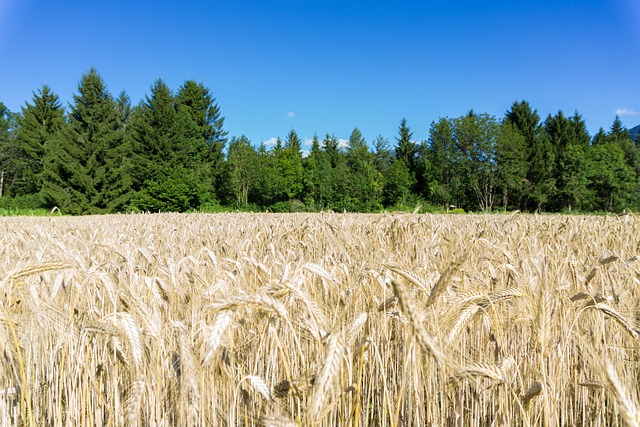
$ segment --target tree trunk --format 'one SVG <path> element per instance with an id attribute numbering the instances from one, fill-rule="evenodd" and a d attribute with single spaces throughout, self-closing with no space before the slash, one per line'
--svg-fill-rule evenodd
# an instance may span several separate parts
<path id="1" fill-rule="evenodd" d="M 0 172 L 0 197 L 2 197 L 3 193 L 4 176 L 5 172 L 4 170 Z"/>

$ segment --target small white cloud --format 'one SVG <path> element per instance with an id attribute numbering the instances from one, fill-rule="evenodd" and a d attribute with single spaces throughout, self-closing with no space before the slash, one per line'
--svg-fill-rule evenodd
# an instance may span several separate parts
<path id="1" fill-rule="evenodd" d="M 338 148 L 349 148 L 349 144 L 348 140 L 342 139 L 338 139 Z"/>
<path id="2" fill-rule="evenodd" d="M 295 113 L 293 112 L 287 112 L 286 114 L 286 118 L 293 118 L 295 117 Z"/>
<path id="3" fill-rule="evenodd" d="M 313 144 L 313 139 L 308 139 L 310 138 L 305 137 L 302 145 L 306 147 L 311 147 Z"/>
<path id="4" fill-rule="evenodd" d="M 626 108 L 618 108 L 615 113 L 620 116 L 633 116 L 640 115 L 640 112 L 636 111 Z"/>
<path id="5" fill-rule="evenodd" d="M 273 137 L 271 138 L 269 138 L 269 139 L 262 142 L 266 147 L 272 147 L 276 145 L 277 143 L 277 138 Z"/>

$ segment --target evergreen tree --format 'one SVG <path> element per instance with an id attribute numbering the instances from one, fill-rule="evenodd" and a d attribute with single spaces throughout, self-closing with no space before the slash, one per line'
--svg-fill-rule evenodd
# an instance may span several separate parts
<path id="1" fill-rule="evenodd" d="M 414 163 L 417 152 L 416 144 L 412 140 L 413 134 L 407 124 L 407 120 L 403 118 L 398 129 L 398 136 L 396 137 L 397 145 L 395 152 L 395 158 L 404 160 L 406 165 L 410 166 Z"/>
<path id="2" fill-rule="evenodd" d="M 555 185 L 553 201 L 549 206 L 555 210 L 571 209 L 576 208 L 580 209 L 588 197 L 587 192 L 587 168 L 586 161 L 590 138 L 583 120 L 577 112 L 572 118 L 566 118 L 561 111 L 554 116 L 549 116 L 545 121 L 543 138 L 547 139 L 554 150 L 554 156 L 555 162 L 553 172 L 553 178 Z"/>
<path id="3" fill-rule="evenodd" d="M 300 139 L 294 129 L 292 129 L 287 136 L 285 144 L 285 147 L 290 150 L 297 153 L 301 153 L 301 143 Z"/>
<path id="4" fill-rule="evenodd" d="M 383 194 L 384 204 L 387 206 L 401 206 L 409 202 L 409 197 L 411 193 L 411 188 L 414 183 L 414 179 L 404 159 L 400 158 L 394 158 L 391 163 L 385 177 Z"/>
<path id="5" fill-rule="evenodd" d="M 127 210 L 130 200 L 134 193 L 132 189 L 133 183 L 132 175 L 134 168 L 134 144 L 132 128 L 132 119 L 133 111 L 130 98 L 123 90 L 115 101 L 116 119 L 116 130 L 110 147 L 106 155 L 105 162 L 106 173 L 101 194 L 106 212 L 122 212 Z"/>
<path id="6" fill-rule="evenodd" d="M 379 199 L 383 185 L 382 181 L 382 177 L 375 164 L 375 158 L 368 148 L 360 130 L 356 127 L 352 132 L 349 141 L 349 147 L 346 153 L 346 163 L 348 167 L 350 179 L 349 191 L 350 205 L 350 210 L 354 210 L 364 212 L 380 208 L 380 203 Z"/>
<path id="7" fill-rule="evenodd" d="M 278 139 L 272 154 L 274 158 L 273 169 L 271 179 L 273 188 L 274 202 L 283 202 L 287 201 L 291 204 L 292 200 L 300 196 L 303 189 L 303 179 L 302 156 L 300 150 L 300 141 L 295 131 L 291 130 L 283 147 L 281 140 Z"/>
<path id="8" fill-rule="evenodd" d="M 54 135 L 45 147 L 41 195 L 45 204 L 49 208 L 57 207 L 64 214 L 83 214 L 91 211 L 91 205 L 88 197 L 91 193 L 92 187 L 91 179 L 86 172 L 86 167 L 82 162 L 86 155 L 80 142 L 74 140 L 75 132 L 69 127 L 65 127 Z"/>
<path id="9" fill-rule="evenodd" d="M 619 212 L 626 208 L 630 207 L 635 182 L 634 172 L 626 163 L 623 149 L 619 145 L 614 142 L 609 141 L 592 147 L 591 154 L 592 167 L 590 168 L 589 181 L 590 179 L 589 189 L 593 191 L 595 196 L 593 207 L 598 210 L 604 210 L 614 212 Z"/>
<path id="10" fill-rule="evenodd" d="M 338 138 L 334 135 L 326 134 L 324 141 L 323 139 L 323 144 L 324 150 L 327 154 L 329 158 L 332 168 L 336 168 L 337 165 L 342 154 L 340 151 Z"/>
<path id="11" fill-rule="evenodd" d="M 620 179 L 626 180 L 620 186 L 630 189 L 628 197 L 623 201 L 627 207 L 640 207 L 640 184 L 639 180 L 640 174 L 640 148 L 631 138 L 630 132 L 624 127 L 619 117 L 617 115 L 605 140 L 618 146 L 623 152 L 626 165 L 629 171 L 621 175 Z"/>
<path id="12" fill-rule="evenodd" d="M 592 146 L 595 146 L 600 145 L 606 143 L 608 138 L 606 133 L 602 127 L 601 127 L 597 133 L 593 137 L 591 142 Z"/>
<path id="13" fill-rule="evenodd" d="M 447 207 L 451 205 L 461 205 L 463 198 L 461 175 L 457 170 L 459 162 L 458 152 L 456 149 L 453 131 L 454 125 L 452 120 L 445 118 L 441 118 L 436 122 L 432 122 L 429 133 L 428 148 L 428 157 L 430 166 L 427 177 L 429 190 L 428 198 L 435 203 Z"/>
<path id="14" fill-rule="evenodd" d="M 502 205 L 505 210 L 510 208 L 521 209 L 525 208 L 523 204 L 526 199 L 526 189 L 527 184 L 526 179 L 528 166 L 527 163 L 527 150 L 526 141 L 524 135 L 520 133 L 513 123 L 505 120 L 500 126 L 498 133 L 498 137 L 496 147 L 496 158 L 498 166 L 497 177 L 499 189 L 499 193 L 502 198 Z"/>
<path id="15" fill-rule="evenodd" d="M 53 143 L 48 145 L 45 151 L 43 197 L 49 205 L 56 205 L 64 212 L 78 213 L 105 212 L 107 207 L 107 201 L 104 196 L 107 171 L 107 158 L 112 148 L 117 126 L 115 104 L 102 79 L 95 69 L 90 69 L 88 73 L 84 74 L 78 86 L 78 93 L 74 95 L 74 102 L 70 109 L 68 130 L 57 133 Z"/>
<path id="16" fill-rule="evenodd" d="M 42 188 L 46 146 L 51 142 L 55 135 L 66 127 L 63 108 L 58 97 L 46 84 L 38 92 L 33 94 L 32 104 L 26 103 L 22 110 L 22 114 L 18 117 L 17 138 L 17 148 L 15 158 L 18 163 L 15 176 L 17 180 L 14 194 L 31 194 L 38 193 Z"/>
<path id="17" fill-rule="evenodd" d="M 304 169 L 304 191 L 306 195 L 305 204 L 309 207 L 315 207 L 315 209 L 325 209 L 333 198 L 333 170 L 328 155 L 321 149 L 318 137 L 314 134 L 311 150 L 303 165 Z"/>
<path id="18" fill-rule="evenodd" d="M 553 176 L 555 165 L 554 149 L 549 139 L 541 136 L 542 128 L 537 110 L 533 110 L 527 101 L 515 102 L 505 116 L 505 121 L 512 123 L 524 138 L 527 146 L 527 161 L 528 165 L 527 178 L 527 189 L 528 199 L 526 205 L 528 210 L 541 210 L 550 199 L 555 189 L 555 180 Z"/>
<path id="19" fill-rule="evenodd" d="M 622 123 L 619 117 L 617 115 L 607 136 L 607 140 L 616 143 L 623 151 L 625 155 L 625 160 L 628 166 L 640 177 L 640 150 L 637 144 L 632 139 L 630 133 Z"/>
<path id="20" fill-rule="evenodd" d="M 133 208 L 152 211 L 184 211 L 191 210 L 211 201 L 211 185 L 202 177 L 201 157 L 198 156 L 201 140 L 197 123 L 186 107 L 179 106 L 167 85 L 160 79 L 151 88 L 151 93 L 141 105 L 136 114 L 134 133 L 134 148 L 136 155 L 136 163 L 132 171 L 134 189 L 138 192 L 132 199 Z"/>
<path id="21" fill-rule="evenodd" d="M 22 153 L 17 147 L 14 129 L 15 127 L 15 121 L 13 115 L 5 105 L 0 102 L 0 197 L 13 190 L 13 185 L 20 172 L 16 167 L 17 159 Z"/>
<path id="22" fill-rule="evenodd" d="M 86 176 L 85 188 L 78 188 L 78 191 L 83 192 L 89 203 L 89 211 L 106 212 L 109 204 L 107 196 L 109 181 L 107 165 L 115 143 L 118 120 L 115 101 L 107 90 L 105 83 L 93 67 L 88 73 L 84 74 L 78 87 L 78 94 L 74 95 L 74 103 L 70 108 L 69 123 L 71 130 L 70 139 L 64 143 L 68 146 L 78 145 L 80 157 L 78 161 L 81 169 L 78 173 Z"/>
<path id="23" fill-rule="evenodd" d="M 221 114 L 220 108 L 215 99 L 211 94 L 209 89 L 202 84 L 188 79 L 178 91 L 177 100 L 178 108 L 184 109 L 190 117 L 197 130 L 196 131 L 195 149 L 197 153 L 196 159 L 212 188 L 213 192 L 219 196 L 223 185 L 222 178 L 224 166 L 224 156 L 223 151 L 227 141 L 227 131 L 223 130 L 224 118 Z"/>
<path id="24" fill-rule="evenodd" d="M 374 140 L 373 144 L 374 148 L 375 165 L 378 172 L 384 175 L 388 169 L 391 161 L 391 151 L 388 139 L 379 134 Z"/>

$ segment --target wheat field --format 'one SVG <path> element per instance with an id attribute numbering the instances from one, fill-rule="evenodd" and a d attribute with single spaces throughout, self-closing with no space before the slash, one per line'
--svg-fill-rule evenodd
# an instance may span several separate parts
<path id="1" fill-rule="evenodd" d="M 174 214 L 0 219 L 0 426 L 488 426 L 639 426 L 639 385 L 640 219 L 633 215 L 601 217 L 505 215 L 392 215 L 321 214 Z"/>

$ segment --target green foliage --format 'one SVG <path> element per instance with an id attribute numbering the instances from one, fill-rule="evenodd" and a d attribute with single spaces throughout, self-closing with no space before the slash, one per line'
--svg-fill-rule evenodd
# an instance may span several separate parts
<path id="1" fill-rule="evenodd" d="M 374 154 L 370 152 L 362 135 L 358 128 L 354 128 L 349 140 L 349 147 L 346 154 L 346 165 L 348 169 L 349 182 L 348 185 L 348 196 L 351 201 L 349 208 L 350 211 L 366 212 L 376 210 L 381 208 L 381 198 L 383 186 L 383 176 L 376 166 L 376 160 Z"/>
<path id="2" fill-rule="evenodd" d="M 258 155 L 248 139 L 244 135 L 239 138 L 233 138 L 229 146 L 229 150 L 227 163 L 228 173 L 228 182 L 235 197 L 235 202 L 238 207 L 244 207 L 248 205 L 248 198 L 251 190 L 257 179 L 257 171 Z"/>
<path id="3" fill-rule="evenodd" d="M 494 117 L 484 114 L 478 114 L 471 111 L 465 116 L 455 119 L 453 131 L 455 143 L 458 152 L 457 167 L 464 180 L 466 192 L 464 206 L 471 207 L 475 205 L 484 212 L 492 210 L 496 194 L 496 179 L 497 165 L 496 153 L 498 124 Z"/>
<path id="4" fill-rule="evenodd" d="M 197 173 L 190 169 L 182 167 L 173 167 L 161 165 L 156 168 L 153 176 L 145 181 L 142 189 L 131 198 L 130 210 L 136 211 L 161 212 L 184 212 L 196 210 L 201 206 L 212 202 L 206 184 Z"/>
<path id="5" fill-rule="evenodd" d="M 318 137 L 315 134 L 312 143 L 312 147 L 309 156 L 303 161 L 304 177 L 304 190 L 306 194 L 305 204 L 315 210 L 322 210 L 326 208 L 333 198 L 334 186 L 334 172 L 328 154 L 321 149 Z"/>
<path id="6" fill-rule="evenodd" d="M 413 185 L 414 179 L 408 167 L 403 159 L 396 159 L 398 158 L 392 160 L 387 174 L 385 179 L 384 190 L 384 200 L 386 205 L 391 205 L 406 204 L 409 199 L 411 186 Z"/>
<path id="7" fill-rule="evenodd" d="M 510 206 L 514 206 L 520 209 L 524 209 L 524 202 L 527 196 L 526 192 L 527 188 L 527 148 L 525 136 L 519 132 L 514 123 L 506 120 L 500 126 L 496 143 L 497 177 L 498 194 L 501 198 L 500 202 L 505 210 Z"/>
<path id="8" fill-rule="evenodd" d="M 14 169 L 15 184 L 12 193 L 17 194 L 32 194 L 40 191 L 43 185 L 43 178 L 46 148 L 56 135 L 67 127 L 64 116 L 64 110 L 57 95 L 45 84 L 38 92 L 33 94 L 32 104 L 27 103 L 22 109 L 22 114 L 18 118 L 15 146 L 12 154 Z"/>
<path id="9" fill-rule="evenodd" d="M 490 211 L 494 209 L 530 211 L 616 211 L 640 208 L 640 148 L 617 116 L 608 133 L 601 129 L 591 140 L 584 120 L 577 112 L 569 118 L 560 112 L 541 123 L 539 115 L 526 101 L 515 102 L 502 120 L 472 111 L 458 118 L 441 118 L 431 123 L 428 141 L 416 142 L 405 118 L 399 124 L 395 148 L 381 134 L 368 144 L 359 128 L 354 128 L 346 145 L 331 133 L 321 141 L 314 135 L 310 152 L 303 158 L 302 143 L 294 128 L 270 150 L 263 145 L 255 149 L 245 136 L 231 138 L 227 152 L 227 132 L 223 129 L 224 119 L 214 97 L 203 84 L 188 79 L 175 93 L 161 80 L 156 80 L 145 99 L 134 107 L 125 91 L 113 98 L 96 69 L 90 69 L 81 79 L 67 115 L 57 95 L 46 85 L 15 115 L 0 103 L 0 209 L 58 208 L 64 214 L 74 214 L 137 211 L 185 211 L 266 210 L 287 212 L 326 210 L 368 212 L 389 208 L 414 212 L 443 212 L 455 209 Z"/>

